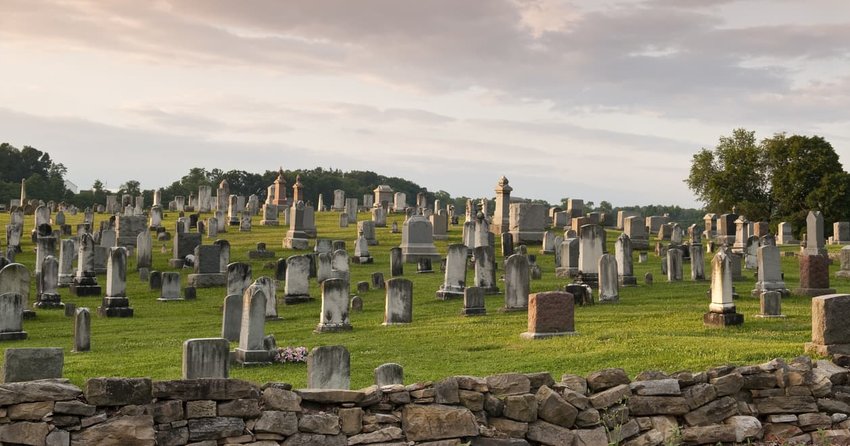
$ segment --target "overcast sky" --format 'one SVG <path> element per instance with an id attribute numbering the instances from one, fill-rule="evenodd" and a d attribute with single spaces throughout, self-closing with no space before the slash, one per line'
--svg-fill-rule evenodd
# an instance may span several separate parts
<path id="1" fill-rule="evenodd" d="M 98 178 L 112 189 L 133 178 L 146 190 L 167 185 L 197 167 L 253 171 L 327 167 L 405 177 L 431 190 L 475 197 L 492 195 L 499 176 L 507 175 L 516 195 L 556 201 L 565 196 L 615 204 L 697 204 L 684 183 L 693 154 L 739 126 L 755 131 L 759 139 L 780 132 L 825 136 L 846 163 L 850 162 L 850 11 L 849 1 L 595 0 L 426 0 L 303 0 L 68 1 L 0 0 L 0 141 L 37 147 L 68 167 L 70 180 L 86 189 Z"/>

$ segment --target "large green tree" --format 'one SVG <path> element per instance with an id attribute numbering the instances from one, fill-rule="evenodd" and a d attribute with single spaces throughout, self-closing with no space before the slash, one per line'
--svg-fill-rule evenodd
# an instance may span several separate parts
<path id="1" fill-rule="evenodd" d="M 800 231 L 805 225 L 805 218 L 809 210 L 817 209 L 822 212 L 826 223 L 850 219 L 850 174 L 845 173 L 833 146 L 822 137 L 778 134 L 757 143 L 754 132 L 736 128 L 730 137 L 723 136 L 714 150 L 702 149 L 693 156 L 689 177 L 685 181 L 708 211 L 722 213 L 736 206 L 739 213 L 753 220 L 787 221 Z"/>
<path id="2" fill-rule="evenodd" d="M 731 136 L 721 136 L 718 145 L 713 149 L 703 148 L 693 156 L 689 177 L 685 181 L 700 201 L 704 203 L 707 210 L 720 213 L 726 213 L 737 207 L 738 212 L 746 215 L 751 219 L 767 219 L 771 213 L 769 173 L 762 148 L 757 144 L 754 132 L 743 129 L 735 129 Z"/>

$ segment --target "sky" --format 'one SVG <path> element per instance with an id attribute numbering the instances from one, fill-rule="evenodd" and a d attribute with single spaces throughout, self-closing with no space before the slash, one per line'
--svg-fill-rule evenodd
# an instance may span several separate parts
<path id="1" fill-rule="evenodd" d="M 565 197 L 622 205 L 669 204 L 699 206 L 685 184 L 693 154 L 742 126 L 764 139 L 778 132 L 822 136 L 831 142 L 843 163 L 850 163 L 850 6 L 846 0 L 727 1 L 723 0 L 358 0 L 243 0 L 122 1 L 0 0 L 0 141 L 45 151 L 68 168 L 68 180 L 87 189 L 98 179 L 113 189 L 132 178 L 146 190 L 167 186 L 195 167 L 262 173 L 266 170 L 326 168 L 365 170 L 408 179 L 432 191 L 445 190 L 454 196 L 491 197 L 499 178 L 506 175 L 516 196 L 557 202 Z"/>

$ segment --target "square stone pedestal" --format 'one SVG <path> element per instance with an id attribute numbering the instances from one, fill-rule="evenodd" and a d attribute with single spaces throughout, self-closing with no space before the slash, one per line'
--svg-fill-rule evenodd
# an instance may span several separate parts
<path id="1" fill-rule="evenodd" d="M 269 351 L 263 350 L 243 350 L 238 348 L 234 350 L 235 361 L 242 365 L 265 364 L 271 363 L 271 355 Z"/>
<path id="2" fill-rule="evenodd" d="M 724 313 L 719 313 L 709 312 L 704 315 L 704 325 L 708 327 L 720 328 L 742 325 L 744 321 L 744 318 L 742 314 L 734 312 Z"/>

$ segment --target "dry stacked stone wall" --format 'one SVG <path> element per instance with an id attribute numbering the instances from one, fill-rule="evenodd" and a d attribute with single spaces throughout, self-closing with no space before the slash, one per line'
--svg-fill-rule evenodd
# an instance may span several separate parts
<path id="1" fill-rule="evenodd" d="M 97 378 L 88 380 L 82 390 L 62 379 L 0 384 L 0 443 L 5 444 L 48 445 L 180 445 L 213 446 L 231 444 L 304 446 L 309 445 L 474 445 L 487 446 L 624 444 L 633 446 L 724 443 L 843 444 L 850 442 L 850 370 L 829 361 L 800 357 L 788 362 L 778 359 L 760 365 L 719 367 L 696 373 L 643 372 L 631 380 L 622 369 L 608 369 L 581 376 L 566 373 L 556 381 L 549 373 L 503 374 L 486 377 L 454 376 L 435 382 L 367 388 L 360 390 L 292 390 L 288 384 L 272 383 L 261 386 L 234 379 L 157 381 L 141 378 Z"/>

